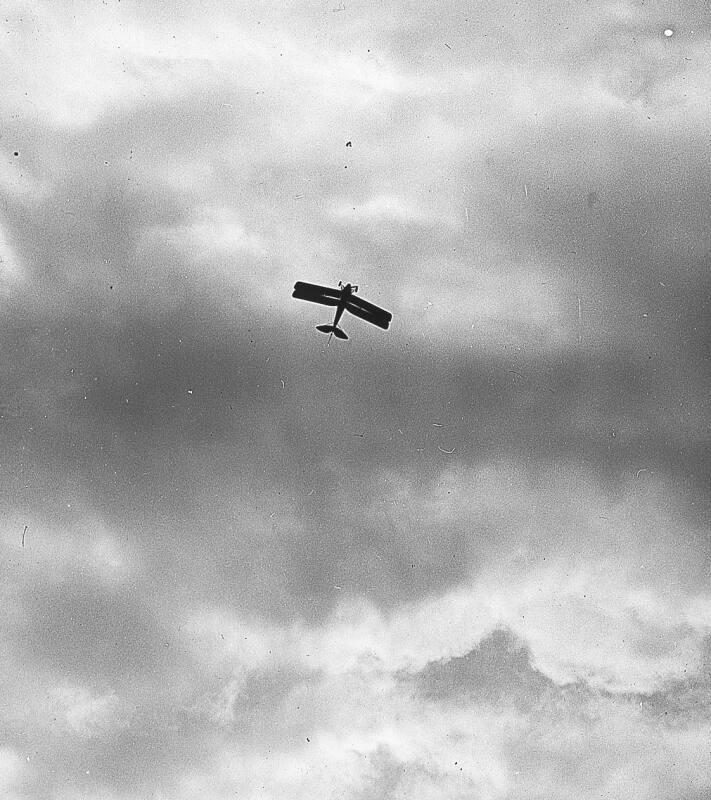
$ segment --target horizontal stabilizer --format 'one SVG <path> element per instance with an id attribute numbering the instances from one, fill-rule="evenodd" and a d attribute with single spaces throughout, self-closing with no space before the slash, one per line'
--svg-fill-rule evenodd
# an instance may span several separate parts
<path id="1" fill-rule="evenodd" d="M 348 339 L 348 337 L 344 331 L 334 325 L 330 324 L 318 325 L 317 328 L 320 332 L 332 334 L 341 339 Z"/>

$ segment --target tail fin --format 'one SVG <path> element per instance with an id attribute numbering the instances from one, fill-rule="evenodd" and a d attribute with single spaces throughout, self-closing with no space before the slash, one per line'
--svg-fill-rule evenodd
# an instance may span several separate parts
<path id="1" fill-rule="evenodd" d="M 317 328 L 320 332 L 332 334 L 341 339 L 348 339 L 348 337 L 343 330 L 334 325 L 325 324 L 317 326 Z"/>

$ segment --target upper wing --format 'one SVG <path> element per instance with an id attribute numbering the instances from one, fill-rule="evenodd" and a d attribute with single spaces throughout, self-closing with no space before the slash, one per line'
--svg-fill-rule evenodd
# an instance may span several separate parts
<path id="1" fill-rule="evenodd" d="M 292 296 L 295 298 L 332 306 L 337 306 L 341 296 L 341 290 L 316 285 L 299 281 L 295 283 Z"/>
<path id="2" fill-rule="evenodd" d="M 358 297 L 351 296 L 348 301 L 346 307 L 349 312 L 362 319 L 383 329 L 387 329 L 392 318 L 392 314 Z"/>

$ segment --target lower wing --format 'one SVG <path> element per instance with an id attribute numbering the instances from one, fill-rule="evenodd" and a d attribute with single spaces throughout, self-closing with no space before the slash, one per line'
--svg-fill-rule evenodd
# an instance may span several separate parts
<path id="1" fill-rule="evenodd" d="M 360 298 L 351 296 L 348 301 L 346 308 L 352 314 L 372 324 L 384 329 L 388 328 L 392 318 L 392 314 Z"/>
<path id="2" fill-rule="evenodd" d="M 299 281 L 295 283 L 292 297 L 321 304 L 334 306 L 338 305 L 342 292 L 338 289 L 334 289 Z"/>

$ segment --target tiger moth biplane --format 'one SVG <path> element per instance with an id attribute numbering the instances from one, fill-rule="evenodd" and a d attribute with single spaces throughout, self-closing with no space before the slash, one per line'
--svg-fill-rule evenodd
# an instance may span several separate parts
<path id="1" fill-rule="evenodd" d="M 339 282 L 338 288 L 334 289 L 299 281 L 295 283 L 292 297 L 329 306 L 336 306 L 335 316 L 332 324 L 317 325 L 317 330 L 344 339 L 349 338 L 346 334 L 338 325 L 343 313 L 347 311 L 360 318 L 383 329 L 388 329 L 391 320 L 392 314 L 354 295 L 359 287 Z"/>

